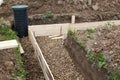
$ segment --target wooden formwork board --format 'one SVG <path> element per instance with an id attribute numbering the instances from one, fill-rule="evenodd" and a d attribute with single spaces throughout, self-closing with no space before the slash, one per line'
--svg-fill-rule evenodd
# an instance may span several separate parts
<path id="1" fill-rule="evenodd" d="M 18 46 L 18 44 L 16 40 L 8 40 L 6 41 L 1 41 L 0 44 L 0 50 L 5 49 L 14 48 Z"/>
<path id="2" fill-rule="evenodd" d="M 5 49 L 15 48 L 19 46 L 18 45 L 20 46 L 20 53 L 23 54 L 24 52 L 24 51 L 20 43 L 16 42 L 18 41 L 14 39 L 14 40 L 1 41 L 0 42 L 0 50 Z"/>
<path id="3" fill-rule="evenodd" d="M 104 21 L 94 22 L 90 22 L 80 23 L 74 24 L 70 24 L 70 28 L 74 29 L 75 30 L 85 30 L 89 28 L 93 28 L 92 29 L 100 27 L 102 27 L 106 26 L 104 27 L 108 26 L 112 25 L 110 26 L 115 25 L 120 25 L 120 20 L 113 20 L 111 21 Z"/>
<path id="4" fill-rule="evenodd" d="M 93 22 L 79 23 L 72 24 L 70 23 L 60 24 L 56 24 L 42 25 L 37 25 L 29 26 L 29 29 L 33 31 L 35 34 L 35 36 L 45 36 L 58 35 L 67 34 L 69 28 L 73 29 L 74 30 L 84 30 L 90 28 L 96 28 L 105 26 L 109 24 L 110 25 L 120 25 L 120 20 L 114 20 L 112 21 L 105 21 Z"/>
<path id="5" fill-rule="evenodd" d="M 46 80 L 54 80 L 53 74 L 52 73 L 45 59 L 39 46 L 34 36 L 34 34 L 30 29 L 29 31 L 29 39 L 30 39 L 35 51 L 35 54 L 38 59 L 39 62 L 43 72 L 44 76 Z"/>
<path id="6" fill-rule="evenodd" d="M 67 30 L 68 29 L 68 27 L 70 24 L 69 23 L 65 23 L 65 24 L 50 24 L 50 25 L 32 25 L 32 26 L 29 26 L 29 29 L 32 30 L 35 33 L 35 36 L 49 36 L 49 35 L 60 35 L 60 34 L 63 34 L 65 32 L 64 30 Z M 64 32 L 62 32 L 63 30 Z M 64 30 L 63 29 L 64 29 Z"/>
<path id="7" fill-rule="evenodd" d="M 67 36 L 68 29 L 71 29 L 76 31 L 77 30 L 85 30 L 90 28 L 94 29 L 95 28 L 106 26 L 109 24 L 110 25 L 120 25 L 120 20 L 107 21 L 93 22 L 80 23 L 74 24 L 74 15 L 73 17 L 73 21 L 72 25 L 71 23 L 60 24 L 56 24 L 42 25 L 37 25 L 29 26 L 29 37 L 33 46 L 35 50 L 36 55 L 39 61 L 40 65 L 42 69 L 46 80 L 54 80 L 54 78 L 52 72 L 51 72 L 49 67 L 45 59 L 39 46 L 35 38 L 35 36 L 48 36 L 53 39 L 64 38 L 65 38 L 66 34 Z"/>

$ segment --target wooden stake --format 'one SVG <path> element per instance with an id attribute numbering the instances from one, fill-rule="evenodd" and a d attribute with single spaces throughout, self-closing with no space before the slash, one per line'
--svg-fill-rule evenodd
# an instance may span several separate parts
<path id="1" fill-rule="evenodd" d="M 75 15 L 72 15 L 72 18 L 71 23 L 74 24 L 75 24 Z"/>

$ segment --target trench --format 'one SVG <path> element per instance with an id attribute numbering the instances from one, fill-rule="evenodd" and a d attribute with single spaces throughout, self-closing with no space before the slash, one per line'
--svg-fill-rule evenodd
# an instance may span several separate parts
<path id="1" fill-rule="evenodd" d="M 50 68 L 55 79 L 56 80 L 69 80 L 67 79 L 72 80 L 85 80 L 83 76 L 80 72 L 78 68 L 74 63 L 70 56 L 69 57 L 69 52 L 67 50 L 64 46 L 64 40 L 62 39 L 52 39 L 48 37 L 44 36 L 46 37 L 38 37 L 36 38 L 39 45 L 46 60 Z"/>

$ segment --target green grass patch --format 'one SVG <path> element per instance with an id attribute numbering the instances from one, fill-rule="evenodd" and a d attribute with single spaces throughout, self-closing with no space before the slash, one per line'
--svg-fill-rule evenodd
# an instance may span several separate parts
<path id="1" fill-rule="evenodd" d="M 95 57 L 92 52 L 93 51 L 87 51 L 87 54 L 90 61 L 93 62 L 95 61 Z"/>
<path id="2" fill-rule="evenodd" d="M 52 13 L 46 13 L 41 15 L 43 16 L 41 17 L 47 18 L 51 18 L 55 15 Z"/>
<path id="3" fill-rule="evenodd" d="M 21 57 L 19 45 L 18 47 L 13 49 L 14 52 L 16 53 L 17 57 L 18 60 L 16 65 L 17 67 L 18 68 L 14 68 L 13 71 L 14 74 L 12 76 L 16 78 L 17 77 L 19 77 L 23 80 L 25 80 L 25 77 L 26 73 L 23 67 L 22 57 Z"/>
<path id="4" fill-rule="evenodd" d="M 120 80 L 120 71 L 115 70 L 111 69 L 108 70 L 109 80 Z"/>
<path id="5" fill-rule="evenodd" d="M 88 34 L 90 34 L 94 33 L 94 29 L 88 29 L 86 30 Z"/>
<path id="6" fill-rule="evenodd" d="M 106 61 L 104 55 L 103 55 L 99 53 L 98 52 L 95 56 L 98 63 L 98 67 L 100 68 L 104 68 L 105 64 L 106 66 Z"/>
<path id="7" fill-rule="evenodd" d="M 1 36 L 2 39 L 0 40 L 8 40 L 17 39 L 16 32 L 12 31 L 9 27 L 9 26 L 5 24 L 1 24 L 3 25 L 0 25 L 0 34 L 2 37 Z"/>
<path id="8" fill-rule="evenodd" d="M 108 22 L 103 26 L 107 27 L 111 27 L 115 25 L 113 22 Z"/>
<path id="9" fill-rule="evenodd" d="M 74 30 L 68 29 L 68 35 L 73 35 L 74 32 L 72 31 Z"/>

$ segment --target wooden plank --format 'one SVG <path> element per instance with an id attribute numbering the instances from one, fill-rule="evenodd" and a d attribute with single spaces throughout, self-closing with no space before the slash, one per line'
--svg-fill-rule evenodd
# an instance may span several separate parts
<path id="1" fill-rule="evenodd" d="M 56 24 L 42 25 L 37 25 L 29 26 L 29 29 L 33 31 L 34 33 L 35 31 L 35 36 L 47 36 L 56 35 L 60 35 L 63 34 L 61 35 L 67 34 L 69 28 L 73 29 L 74 30 L 85 30 L 89 28 L 93 28 L 94 29 L 95 28 L 102 27 L 109 23 L 115 24 L 116 25 L 120 25 L 120 20 L 115 20 L 111 21 L 106 21 L 92 22 L 79 23 L 73 24 L 68 23 L 62 24 Z"/>
<path id="2" fill-rule="evenodd" d="M 0 44 L 0 49 L 5 49 L 14 48 L 18 46 L 18 44 L 16 40 L 8 40 L 6 41 L 1 41 Z"/>
<path id="3" fill-rule="evenodd" d="M 70 24 L 71 23 L 66 23 L 64 24 L 56 24 L 42 25 L 37 25 L 29 26 L 29 29 L 33 31 L 34 33 L 35 31 L 35 36 L 46 36 L 55 35 L 59 35 L 64 32 L 60 32 L 63 31 L 63 27 L 67 29 Z M 61 29 L 61 27 L 62 27 L 62 28 Z"/>
<path id="4" fill-rule="evenodd" d="M 107 26 L 107 24 L 116 25 L 120 25 L 120 20 L 114 20 L 112 21 L 105 21 L 93 22 L 79 23 L 75 24 L 71 24 L 70 27 L 71 28 L 75 30 L 85 30 L 89 28 L 93 28 L 92 29 L 100 27 Z"/>
<path id="5" fill-rule="evenodd" d="M 36 52 L 37 53 L 35 53 L 37 57 L 39 62 L 44 74 L 46 80 L 54 80 L 53 74 L 52 73 L 45 59 L 39 46 L 36 40 L 32 31 L 30 29 L 29 31 L 29 37 L 34 48 Z"/>

